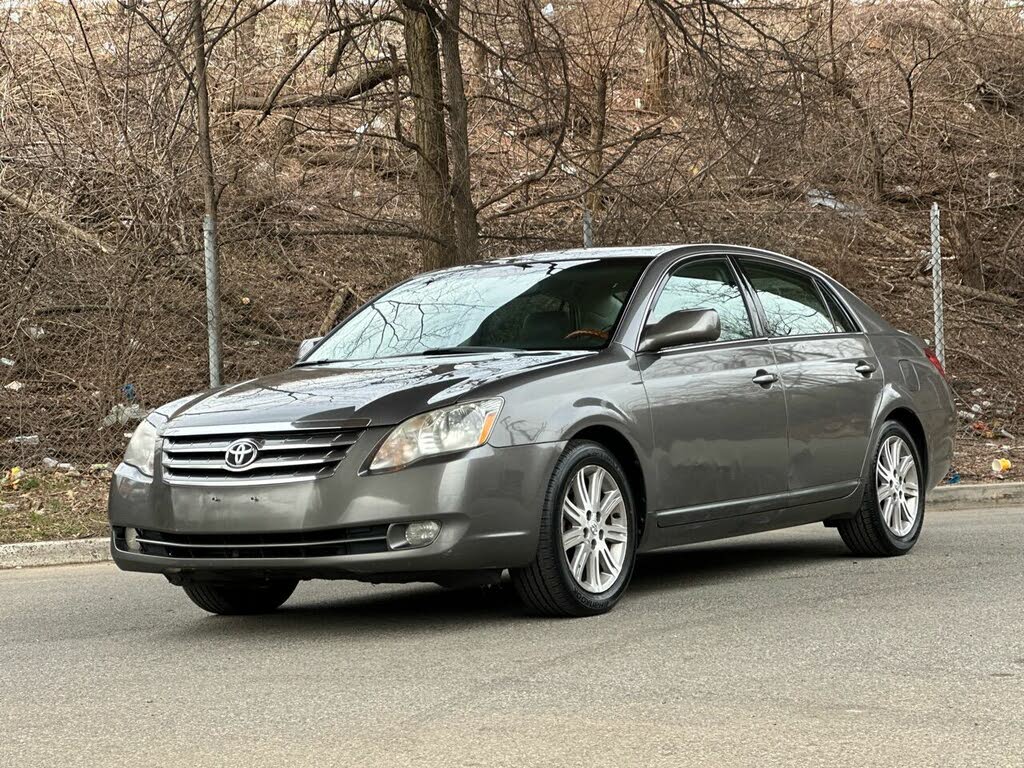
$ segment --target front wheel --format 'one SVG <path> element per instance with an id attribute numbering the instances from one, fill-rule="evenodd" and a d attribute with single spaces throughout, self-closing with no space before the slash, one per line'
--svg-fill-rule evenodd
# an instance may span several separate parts
<path id="1" fill-rule="evenodd" d="M 855 517 L 840 522 L 837 527 L 842 539 L 854 554 L 864 556 L 896 556 L 905 554 L 911 550 L 919 538 L 923 522 L 925 501 L 923 464 L 916 444 L 907 430 L 899 423 L 889 421 L 883 426 L 869 470 L 862 504 Z"/>
<path id="2" fill-rule="evenodd" d="M 588 616 L 606 612 L 617 602 L 627 587 L 633 571 L 637 539 L 636 516 L 632 493 L 624 471 L 614 455 L 602 445 L 588 441 L 571 441 L 559 459 L 549 483 L 542 513 L 537 554 L 531 566 L 511 571 L 512 580 L 519 597 L 532 612 L 553 616 Z"/>
<path id="3" fill-rule="evenodd" d="M 290 579 L 264 582 L 212 583 L 192 582 L 182 585 L 186 595 L 199 607 L 211 613 L 223 615 L 250 615 L 270 612 L 281 606 L 293 594 L 298 582 Z"/>

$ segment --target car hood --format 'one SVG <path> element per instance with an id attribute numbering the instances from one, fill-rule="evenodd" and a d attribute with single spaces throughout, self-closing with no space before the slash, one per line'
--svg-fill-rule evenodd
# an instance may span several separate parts
<path id="1" fill-rule="evenodd" d="M 172 403 L 159 410 L 169 417 L 168 427 L 181 428 L 287 423 L 297 427 L 325 425 L 352 420 L 364 425 L 393 425 L 413 415 L 463 399 L 481 386 L 547 367 L 562 365 L 594 354 L 590 352 L 548 352 L 494 353 L 436 357 L 407 357 L 294 367 L 279 373 L 212 390 L 197 397 Z"/>

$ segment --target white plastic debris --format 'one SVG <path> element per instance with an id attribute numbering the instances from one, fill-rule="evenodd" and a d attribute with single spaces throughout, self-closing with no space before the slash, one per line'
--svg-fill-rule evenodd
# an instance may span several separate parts
<path id="1" fill-rule="evenodd" d="M 40 440 L 39 435 L 19 435 L 21 436 L 16 436 L 10 439 L 9 442 L 18 445 L 38 445 Z"/>
<path id="2" fill-rule="evenodd" d="M 864 214 L 863 209 L 857 206 L 843 202 L 830 192 L 826 190 L 816 189 L 808 189 L 806 195 L 808 203 L 811 207 L 822 207 L 831 209 L 843 215 L 853 215 L 860 216 Z"/>
<path id="3" fill-rule="evenodd" d="M 2 365 L 10 367 L 14 365 L 15 361 L 12 359 L 4 357 L 0 357 L 0 365 Z"/>
<path id="4" fill-rule="evenodd" d="M 44 457 L 42 461 L 43 466 L 48 469 L 56 469 L 60 463 L 51 457 Z"/>
<path id="5" fill-rule="evenodd" d="M 971 410 L 975 413 L 981 413 L 983 409 L 981 405 L 976 403 L 971 406 Z"/>
<path id="6" fill-rule="evenodd" d="M 12 381 L 5 385 L 5 389 L 15 392 L 20 391 L 24 386 L 23 382 L 17 381 Z"/>
<path id="7" fill-rule="evenodd" d="M 541 10 L 542 15 L 547 18 L 553 18 L 555 14 L 555 8 L 553 3 L 548 2 Z"/>
<path id="8" fill-rule="evenodd" d="M 127 404 L 120 403 L 113 405 L 108 414 L 102 421 L 102 426 L 107 427 L 118 425 L 125 425 L 131 422 L 141 421 L 145 417 L 146 413 L 144 409 L 137 404 Z"/>
<path id="9" fill-rule="evenodd" d="M 33 340 L 37 340 L 43 337 L 46 333 L 45 329 L 38 326 L 31 325 L 24 328 L 24 332 Z"/>

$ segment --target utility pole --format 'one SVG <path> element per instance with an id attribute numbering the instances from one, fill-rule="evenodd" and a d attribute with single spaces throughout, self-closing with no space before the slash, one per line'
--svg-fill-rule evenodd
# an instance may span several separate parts
<path id="1" fill-rule="evenodd" d="M 219 269 L 217 235 L 217 192 L 210 138 L 210 117 L 204 13 L 202 0 L 191 0 L 194 46 L 198 146 L 202 169 L 204 197 L 203 237 L 205 270 L 209 369 L 209 379 L 211 387 L 219 386 L 222 378 L 220 327 Z"/>
<path id="2" fill-rule="evenodd" d="M 943 306 L 943 285 L 941 255 L 940 211 L 937 201 L 932 205 L 931 214 L 931 235 L 934 329 L 935 338 L 934 343 L 935 354 L 944 368 L 946 364 L 945 355 Z"/>

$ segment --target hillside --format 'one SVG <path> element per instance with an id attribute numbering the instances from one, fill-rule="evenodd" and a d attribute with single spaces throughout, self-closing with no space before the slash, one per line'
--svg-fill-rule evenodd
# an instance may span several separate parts
<path id="1" fill-rule="evenodd" d="M 1008 456 L 1015 466 L 1005 477 L 1023 478 L 1024 384 L 1024 196 L 1024 25 L 1017 10 L 986 3 L 839 3 L 831 19 L 817 3 L 750 10 L 709 2 L 715 24 L 683 12 L 681 3 L 589 3 L 464 4 L 461 26 L 471 194 L 482 258 L 581 243 L 585 207 L 593 216 L 596 245 L 713 241 L 756 245 L 803 258 L 837 277 L 903 329 L 932 338 L 928 210 L 937 201 L 943 214 L 947 366 L 963 413 L 956 468 L 966 481 L 989 477 L 992 458 Z M 0 337 L 3 341 L 0 465 L 38 467 L 45 457 L 81 468 L 118 459 L 135 414 L 205 386 L 207 369 L 200 223 L 204 212 L 188 66 L 188 4 L 90 4 L 79 10 L 45 1 L 0 9 Z M 219 207 L 226 381 L 236 381 L 289 365 L 300 339 L 320 332 L 383 288 L 421 268 L 425 233 L 418 186 L 416 105 L 410 95 L 399 5 L 388 3 L 319 4 L 296 2 L 286 5 L 214 4 L 208 18 L 213 147 Z"/>

